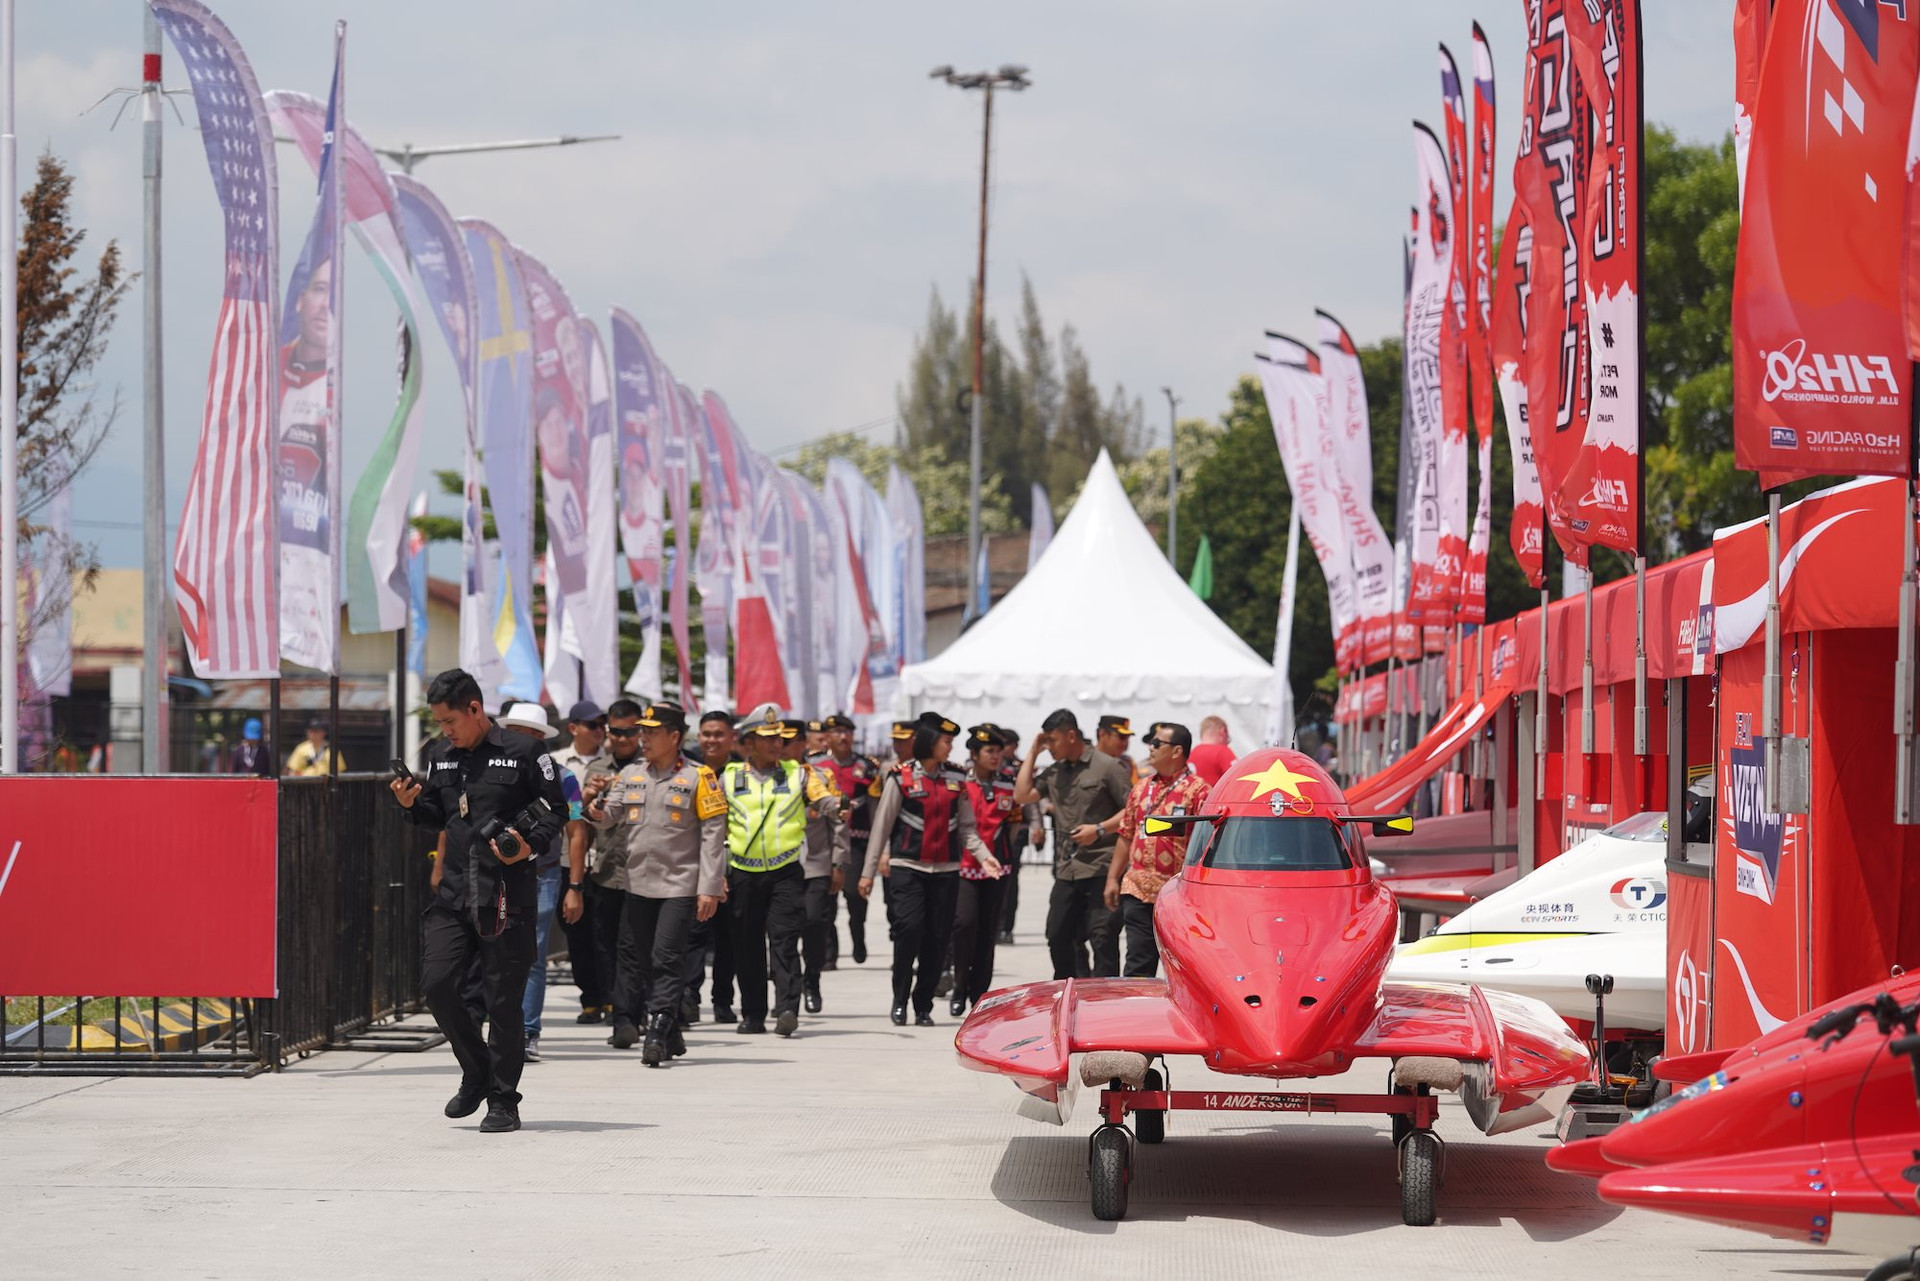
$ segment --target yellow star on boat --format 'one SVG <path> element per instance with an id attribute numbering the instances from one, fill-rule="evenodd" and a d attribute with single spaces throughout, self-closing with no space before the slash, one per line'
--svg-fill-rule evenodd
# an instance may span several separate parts
<path id="1" fill-rule="evenodd" d="M 1255 800 L 1276 790 L 1283 792 L 1296 801 L 1304 799 L 1300 789 L 1301 784 L 1314 781 L 1312 776 L 1292 772 L 1284 760 L 1276 757 L 1262 772 L 1240 776 L 1239 781 L 1247 781 L 1256 784 L 1249 799 Z"/>

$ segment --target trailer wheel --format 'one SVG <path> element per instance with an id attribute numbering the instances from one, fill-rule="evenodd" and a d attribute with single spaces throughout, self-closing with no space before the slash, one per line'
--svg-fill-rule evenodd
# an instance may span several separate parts
<path id="1" fill-rule="evenodd" d="M 1913 1281 L 1920 1276 L 1920 1251 L 1915 1251 L 1906 1256 L 1896 1257 L 1883 1262 L 1867 1274 L 1866 1281 Z"/>
<path id="2" fill-rule="evenodd" d="M 1105 1126 L 1095 1132 L 1090 1142 L 1090 1159 L 1091 1207 L 1096 1220 L 1117 1221 L 1123 1218 L 1127 1210 L 1131 1172 L 1131 1142 L 1127 1131 L 1123 1127 Z"/>
<path id="3" fill-rule="evenodd" d="M 1157 1110 L 1135 1110 L 1133 1125 L 1135 1136 L 1140 1143 L 1155 1144 L 1163 1142 L 1165 1137 L 1166 1112 Z M 1146 1091 L 1159 1091 L 1165 1089 L 1162 1073 L 1156 1069 L 1149 1069 L 1145 1075 L 1142 1088 Z"/>
<path id="4" fill-rule="evenodd" d="M 1403 1222 L 1410 1226 L 1428 1226 L 1436 1222 L 1435 1189 L 1439 1159 L 1439 1141 L 1430 1131 L 1418 1130 L 1409 1134 L 1399 1147 L 1401 1175 Z"/>

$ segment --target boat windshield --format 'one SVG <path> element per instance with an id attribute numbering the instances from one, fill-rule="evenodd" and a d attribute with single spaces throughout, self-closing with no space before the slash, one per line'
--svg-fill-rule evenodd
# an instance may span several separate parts
<path id="1" fill-rule="evenodd" d="M 1667 816 L 1665 812 L 1644 812 L 1625 819 L 1606 829 L 1603 834 L 1609 837 L 1625 840 L 1650 843 L 1665 843 L 1668 835 Z"/>
<path id="2" fill-rule="evenodd" d="M 1359 836 L 1349 824 L 1329 822 L 1326 818 L 1237 816 L 1214 826 L 1204 846 L 1197 827 L 1189 846 L 1189 860 L 1213 869 L 1251 872 L 1344 870 L 1352 867 L 1360 847 Z"/>

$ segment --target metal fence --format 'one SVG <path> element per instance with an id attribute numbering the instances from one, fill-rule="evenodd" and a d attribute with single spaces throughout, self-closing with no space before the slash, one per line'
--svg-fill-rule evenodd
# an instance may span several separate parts
<path id="1" fill-rule="evenodd" d="M 0 1073 L 163 1075 L 206 1072 L 252 1075 L 321 1049 L 396 1051 L 428 1049 L 444 1039 L 422 1013 L 419 921 L 428 901 L 434 836 L 405 822 L 382 774 L 347 774 L 338 778 L 285 778 L 278 783 L 277 997 L 267 1000 L 143 997 L 90 1002 L 86 997 L 34 998 L 12 1017 L 0 1012 Z M 218 929 L 221 923 L 208 920 L 191 928 Z"/>

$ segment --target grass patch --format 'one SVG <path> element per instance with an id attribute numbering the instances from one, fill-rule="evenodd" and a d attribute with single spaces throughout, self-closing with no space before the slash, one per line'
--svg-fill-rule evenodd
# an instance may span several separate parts
<path id="1" fill-rule="evenodd" d="M 4 1022 L 9 1029 L 30 1024 L 41 1018 L 42 1000 L 47 1026 L 71 1026 L 77 1023 L 91 1023 L 114 1018 L 116 997 L 47 996 L 43 997 L 6 997 Z M 151 1018 L 155 1005 L 155 998 L 118 998 L 120 1014 L 131 1018 L 137 1009 Z M 162 1006 L 186 998 L 156 998 Z M 212 1013 L 203 1007 L 203 1020 L 212 1022 Z"/>

